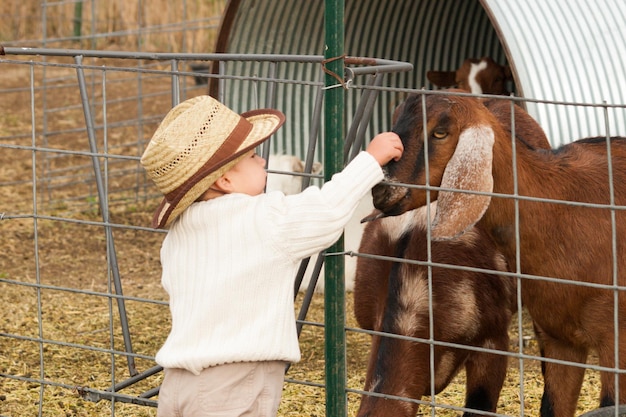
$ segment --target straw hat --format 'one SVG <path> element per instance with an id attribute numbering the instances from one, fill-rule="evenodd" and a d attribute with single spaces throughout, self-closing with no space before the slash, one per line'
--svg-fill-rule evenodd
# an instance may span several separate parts
<path id="1" fill-rule="evenodd" d="M 220 177 L 233 166 L 248 152 L 263 142 L 285 122 L 285 115 L 279 111 L 270 109 L 253 110 L 239 115 L 210 96 L 199 96 L 180 103 L 169 111 L 151 139 L 141 159 L 141 163 L 150 177 L 165 197 L 153 216 L 152 227 L 165 228 L 199 197 Z"/>

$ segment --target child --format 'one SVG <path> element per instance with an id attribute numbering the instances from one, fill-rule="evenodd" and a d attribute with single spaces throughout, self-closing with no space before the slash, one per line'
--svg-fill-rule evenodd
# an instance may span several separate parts
<path id="1" fill-rule="evenodd" d="M 171 332 L 156 356 L 157 363 L 164 367 L 165 376 L 159 394 L 158 416 L 275 416 L 281 398 L 285 364 L 299 361 L 300 355 L 295 323 L 293 283 L 300 261 L 332 245 L 339 237 L 361 198 L 383 178 L 382 165 L 401 156 L 403 148 L 398 136 L 390 132 L 379 134 L 348 166 L 320 188 L 311 186 L 300 194 L 286 196 L 280 192 L 264 193 L 266 179 L 265 160 L 254 153 L 254 149 L 284 124 L 285 116 L 277 110 L 256 110 L 239 115 L 209 96 L 200 96 L 181 103 L 168 113 L 152 138 L 141 159 L 142 165 L 165 197 L 154 216 L 153 227 L 170 229 L 161 247 L 162 285 L 169 295 L 172 324 Z"/>

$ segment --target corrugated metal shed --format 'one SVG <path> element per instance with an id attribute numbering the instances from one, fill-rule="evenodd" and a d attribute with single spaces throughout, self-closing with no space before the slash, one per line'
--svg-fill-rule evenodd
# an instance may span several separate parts
<path id="1" fill-rule="evenodd" d="M 619 105 L 606 112 L 607 126 L 604 109 L 600 107 L 554 105 L 528 102 L 526 106 L 529 113 L 538 120 L 555 145 L 586 136 L 605 135 L 626 135 L 626 31 L 626 2 L 622 0 L 600 0 L 592 2 L 585 0 L 524 0 L 482 0 L 499 34 L 515 73 L 519 95 L 528 98 L 560 102 Z"/>
<path id="2" fill-rule="evenodd" d="M 577 103 L 622 105 L 626 103 L 626 40 L 622 27 L 626 21 L 626 3 L 622 0 L 600 0 L 594 3 L 583 0 L 464 0 L 345 0 L 346 30 L 345 37 L 346 53 L 353 56 L 364 56 L 411 62 L 415 71 L 388 77 L 384 85 L 414 88 L 432 88 L 424 75 L 431 69 L 456 69 L 466 57 L 490 56 L 500 63 L 508 63 L 512 67 L 517 93 L 526 98 Z M 226 9 L 216 52 L 250 53 L 323 54 L 323 0 L 231 0 Z M 606 116 L 610 135 L 626 134 L 626 111 L 623 106 L 605 111 L 600 107 L 587 107 L 529 102 L 526 109 L 540 122 L 555 145 L 585 136 L 607 134 Z M 308 108 L 313 99 L 306 90 L 294 92 L 287 89 L 277 100 L 277 106 L 287 113 L 295 130 L 285 130 L 284 134 L 292 138 L 308 130 L 307 122 Z M 375 132 L 389 128 L 391 110 L 401 98 L 392 93 L 381 94 L 370 126 Z M 245 98 L 247 89 L 231 89 L 232 107 L 241 99 L 242 106 L 253 106 L 252 102 Z M 316 77 L 313 73 L 302 75 L 303 69 L 291 68 L 284 72 L 300 79 Z M 278 151 L 297 153 L 299 146 L 280 144 L 286 140 L 279 137 Z M 258 101 L 259 92 L 248 93 Z"/>

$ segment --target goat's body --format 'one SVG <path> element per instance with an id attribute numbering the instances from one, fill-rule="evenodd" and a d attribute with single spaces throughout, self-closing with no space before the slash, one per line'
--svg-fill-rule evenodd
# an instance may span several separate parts
<path id="1" fill-rule="evenodd" d="M 603 180 L 608 172 L 606 138 L 594 141 L 586 140 L 572 143 L 552 152 L 537 152 L 520 147 L 516 150 L 518 154 L 518 160 L 523 159 L 525 164 L 517 163 L 518 195 L 553 200 L 562 202 L 529 201 L 519 200 L 521 270 L 526 273 L 564 279 L 612 285 L 612 244 L 611 219 L 614 212 L 618 237 L 626 234 L 626 215 L 623 210 L 612 211 L 602 206 L 611 205 L 610 184 Z M 493 198 L 490 206 L 481 222 L 488 229 L 509 261 L 515 261 L 514 221 L 515 211 L 513 199 Z M 626 139 L 612 139 L 613 162 L 614 204 L 626 206 Z M 511 160 L 510 143 L 495 142 L 494 147 L 494 193 L 513 194 L 513 180 L 510 174 L 501 175 L 497 167 Z M 617 259 L 624 259 L 625 244 L 617 246 Z M 587 247 L 583 254 L 580 249 L 581 245 Z M 577 205 L 563 202 L 582 203 Z M 583 206 L 590 203 L 597 206 Z M 548 235 L 550 239 L 542 241 Z"/>
<path id="2" fill-rule="evenodd" d="M 434 340 L 504 351 L 508 350 L 508 326 L 515 307 L 515 281 L 511 278 L 490 274 L 432 267 L 432 303 Z M 428 266 L 364 258 L 359 258 L 355 283 L 355 313 L 360 326 L 368 329 L 424 339 L 430 339 Z M 373 335 L 365 389 L 373 392 L 419 399 L 431 391 L 430 346 L 426 344 Z M 435 394 L 444 389 L 460 369 L 466 368 L 467 377 L 466 408 L 495 412 L 500 391 L 506 374 L 507 356 L 434 345 Z M 425 213 L 410 212 L 398 217 L 383 219 L 367 224 L 359 252 L 422 261 L 427 261 L 427 243 Z M 485 233 L 477 228 L 455 241 L 431 242 L 432 262 L 493 270 L 506 271 L 506 264 Z M 419 406 L 414 403 L 386 400 L 364 394 L 358 415 L 362 417 L 414 416 Z"/>
<path id="3" fill-rule="evenodd" d="M 611 197 L 606 138 L 593 138 L 575 142 L 553 151 L 533 149 L 515 140 L 518 200 L 519 226 L 517 230 L 515 201 L 510 198 L 492 197 L 478 224 L 488 232 L 507 259 L 511 269 L 527 274 L 564 280 L 560 282 L 524 278 L 521 284 L 522 301 L 532 317 L 543 354 L 547 358 L 584 363 L 590 350 L 597 350 L 600 366 L 615 368 L 614 323 L 617 316 L 619 336 L 619 369 L 626 369 L 626 296 L 620 291 L 616 302 L 615 290 L 572 285 L 578 282 L 626 286 L 626 215 L 623 209 L 610 210 L 609 205 L 626 206 L 626 139 L 618 138 L 611 140 L 611 149 L 614 201 Z M 440 141 L 429 139 L 430 150 L 438 159 L 431 158 L 430 185 L 442 185 L 441 162 L 449 165 L 450 155 L 465 132 L 471 132 L 463 139 L 468 143 L 488 135 L 494 146 L 490 166 L 494 193 L 514 194 L 513 153 L 510 132 L 477 100 L 460 97 L 449 98 L 429 97 L 426 110 L 430 126 L 444 126 L 450 136 Z M 541 411 L 543 417 L 570 417 L 574 415 L 585 368 L 545 362 L 544 369 L 545 387 Z M 395 194 L 383 193 L 375 196 L 374 203 L 381 210 L 394 214 L 425 204 L 425 193 L 410 190 L 400 200 L 396 189 Z M 409 106 L 416 115 L 405 112 L 398 122 L 407 155 L 407 147 L 418 146 L 424 141 L 415 137 L 413 132 L 421 132 L 421 106 L 417 100 Z M 393 179 L 402 182 L 424 184 L 423 173 L 401 159 L 394 169 Z M 601 405 L 610 405 L 615 399 L 614 373 L 602 372 Z M 516 131 L 524 129 L 528 137 L 544 134 L 536 124 L 517 120 Z M 626 402 L 626 375 L 620 374 L 620 402 Z M 524 196 L 558 201 L 553 202 L 525 200 Z M 519 268 L 517 264 L 516 236 L 519 232 Z M 385 194 L 394 196 L 395 201 L 385 202 Z M 413 179 L 404 176 L 411 170 Z M 408 154 L 419 154 L 409 149 Z"/>
<path id="4" fill-rule="evenodd" d="M 520 227 L 520 271 L 526 274 L 556 278 L 568 281 L 613 285 L 626 285 L 626 245 L 623 238 L 626 234 L 626 213 L 621 210 L 554 203 L 521 201 L 519 205 Z M 542 280 L 524 280 L 521 285 L 522 301 L 533 319 L 544 356 L 551 358 L 584 363 L 590 350 L 597 351 L 601 366 L 614 367 L 614 323 L 615 311 L 614 290 L 585 287 Z M 600 181 L 608 172 L 606 138 L 600 140 L 575 142 L 551 153 L 530 152 L 527 158 L 520 155 L 528 164 L 518 164 L 519 195 L 601 205 L 611 205 L 610 185 L 605 181 Z M 543 401 L 542 416 L 570 416 L 574 414 L 585 368 L 545 363 L 546 392 Z M 481 223 L 492 235 L 513 269 L 516 257 L 514 218 L 515 209 L 511 201 L 494 198 Z M 614 139 L 612 143 L 614 195 L 614 204 L 626 206 L 626 139 Z M 619 347 L 620 369 L 626 369 L 626 294 L 620 290 L 618 298 Z M 600 404 L 612 405 L 615 396 L 613 375 L 603 372 Z M 510 194 L 513 186 L 508 178 L 499 178 L 494 160 L 494 192 Z M 626 377 L 620 379 L 620 402 L 626 402 Z M 499 149 L 500 143 L 494 144 L 494 155 L 506 155 L 506 149 Z M 563 381 L 571 381 L 571 387 L 565 390 Z M 614 275 L 613 264 L 619 274 Z M 614 215 L 615 234 L 612 232 Z"/>

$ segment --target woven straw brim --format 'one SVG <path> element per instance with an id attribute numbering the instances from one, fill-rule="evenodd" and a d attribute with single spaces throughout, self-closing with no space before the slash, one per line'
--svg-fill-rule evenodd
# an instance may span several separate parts
<path id="1" fill-rule="evenodd" d="M 171 193 L 175 193 L 179 188 L 185 184 L 194 173 L 201 171 L 208 159 L 219 149 L 241 119 L 240 115 L 234 112 L 215 99 L 207 96 L 198 96 L 183 102 L 171 109 L 165 117 L 154 134 L 141 159 L 142 164 L 161 192 L 171 200 Z"/>
<path id="2" fill-rule="evenodd" d="M 185 193 L 183 197 L 173 204 L 164 199 L 155 213 L 153 220 L 153 227 L 162 228 L 168 228 L 177 217 L 188 207 L 194 202 L 219 178 L 241 160 L 241 159 L 248 151 L 252 150 L 269 138 L 284 122 L 284 115 L 277 111 L 265 109 L 243 113 L 241 116 L 247 119 L 252 125 L 252 129 L 238 149 L 215 170 L 203 177 L 198 179 Z M 198 168 L 191 166 L 190 170 Z"/>

